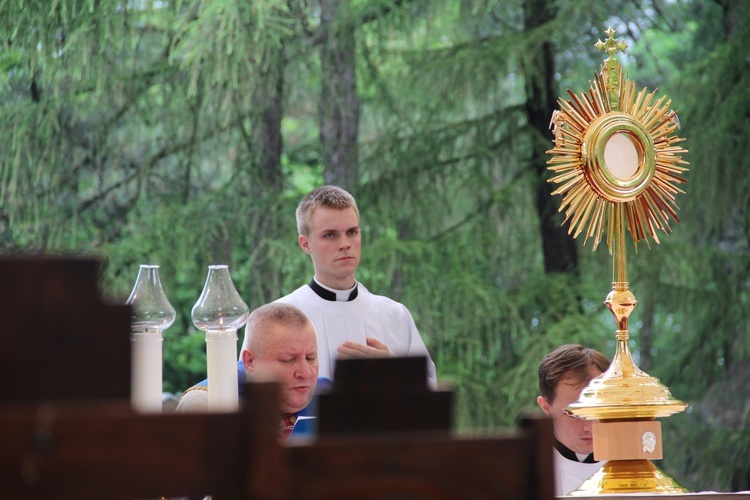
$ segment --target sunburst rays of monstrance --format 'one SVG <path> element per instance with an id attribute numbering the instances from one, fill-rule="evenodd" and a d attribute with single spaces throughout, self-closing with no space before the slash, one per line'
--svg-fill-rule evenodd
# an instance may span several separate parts
<path id="1" fill-rule="evenodd" d="M 566 407 L 566 412 L 576 417 L 595 421 L 592 425 L 595 460 L 608 460 L 602 468 L 569 495 L 640 493 L 683 493 L 688 491 L 655 467 L 650 461 L 662 458 L 660 422 L 654 419 L 683 411 L 688 404 L 674 399 L 668 389 L 636 366 L 629 351 L 628 319 L 637 302 L 629 287 L 626 262 L 625 231 L 629 231 L 635 243 L 650 237 L 659 244 L 657 230 L 670 231 L 669 219 L 679 222 L 675 194 L 684 192 L 676 186 L 687 181 L 680 175 L 688 169 L 680 156 L 688 151 L 676 145 L 684 140 L 674 135 L 680 124 L 666 96 L 656 98 L 656 91 L 637 90 L 635 83 L 623 76 L 622 68 L 615 56 L 618 51 L 625 52 L 626 44 L 615 40 L 612 27 L 605 31 L 609 39 L 597 42 L 596 48 L 607 52 L 608 56 L 587 92 L 578 95 L 568 90 L 570 100 L 559 99 L 559 110 L 554 111 L 551 124 L 556 139 L 547 168 L 555 174 L 549 181 L 558 185 L 553 194 L 563 196 L 560 208 L 574 238 L 585 233 L 584 244 L 591 237 L 595 250 L 606 232 L 606 241 L 613 258 L 613 287 L 604 302 L 617 321 L 616 350 L 609 369 L 585 388 L 578 401 Z"/>

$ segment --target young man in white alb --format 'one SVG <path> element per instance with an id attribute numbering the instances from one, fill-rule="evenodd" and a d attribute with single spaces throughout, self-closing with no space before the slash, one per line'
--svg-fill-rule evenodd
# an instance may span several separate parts
<path id="1" fill-rule="evenodd" d="M 315 274 L 310 282 L 278 300 L 294 305 L 302 310 L 313 323 L 318 335 L 318 351 L 320 376 L 333 379 L 336 358 L 400 356 L 425 356 L 427 360 L 428 386 L 436 388 L 436 370 L 433 362 L 408 309 L 402 304 L 383 296 L 373 294 L 354 278 L 360 260 L 361 244 L 360 215 L 355 201 L 351 194 L 337 186 L 323 186 L 312 191 L 303 197 L 296 211 L 299 245 L 311 258 Z"/>

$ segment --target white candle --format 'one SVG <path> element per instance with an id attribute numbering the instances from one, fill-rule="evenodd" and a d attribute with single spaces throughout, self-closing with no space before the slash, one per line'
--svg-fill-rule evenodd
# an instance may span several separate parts
<path id="1" fill-rule="evenodd" d="M 158 330 L 152 330 L 145 332 L 131 332 L 131 367 L 131 403 L 134 409 L 141 412 L 160 413 L 162 408 L 162 333 Z"/>
<path id="2" fill-rule="evenodd" d="M 238 409 L 237 345 L 237 330 L 209 330 L 206 332 L 207 354 L 208 389 L 208 411 L 234 411 Z"/>
<path id="3" fill-rule="evenodd" d="M 152 412 L 161 413 L 162 407 L 162 332 L 173 324 L 176 313 L 166 296 L 162 287 L 158 271 L 159 265 L 141 265 L 135 284 L 126 304 L 131 306 L 131 403 L 135 410 L 142 412 Z"/>

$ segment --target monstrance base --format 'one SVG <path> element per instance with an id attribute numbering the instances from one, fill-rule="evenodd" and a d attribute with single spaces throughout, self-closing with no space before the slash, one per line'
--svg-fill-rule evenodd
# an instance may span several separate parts
<path id="1" fill-rule="evenodd" d="M 590 496 L 606 494 L 647 493 L 658 494 L 681 494 L 690 492 L 680 485 L 673 479 L 656 468 L 651 461 L 642 459 L 634 460 L 611 460 L 605 463 L 601 469 L 584 482 L 575 490 L 569 493 L 568 496 Z"/>

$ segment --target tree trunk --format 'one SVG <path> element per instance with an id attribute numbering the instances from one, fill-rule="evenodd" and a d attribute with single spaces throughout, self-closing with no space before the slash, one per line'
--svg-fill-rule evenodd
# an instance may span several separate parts
<path id="1" fill-rule="evenodd" d="M 240 198 L 227 204 L 229 209 L 238 211 L 248 218 L 246 229 L 251 237 L 220 233 L 213 248 L 215 252 L 222 254 L 225 262 L 232 262 L 234 248 L 240 244 L 244 244 L 252 257 L 250 272 L 251 291 L 248 303 L 253 306 L 273 300 L 279 296 L 277 288 L 281 271 L 278 265 L 269 258 L 268 243 L 283 238 L 283 225 L 278 223 L 280 217 L 293 217 L 293 214 L 278 214 L 278 201 L 285 186 L 282 165 L 283 138 L 281 129 L 284 111 L 286 56 L 283 40 L 279 43 L 267 43 L 259 60 L 246 59 L 244 64 L 253 69 L 248 74 L 248 87 L 235 92 L 236 108 L 247 114 L 239 116 L 239 130 L 242 135 L 247 152 L 237 158 L 236 176 L 242 185 Z"/>
<path id="2" fill-rule="evenodd" d="M 277 264 L 268 258 L 268 252 L 263 249 L 267 242 L 281 239 L 283 231 L 277 222 L 279 217 L 293 217 L 293 214 L 278 214 L 276 209 L 278 200 L 284 187 L 284 181 L 281 158 L 283 145 L 281 126 L 284 108 L 284 77 L 285 57 L 282 47 L 267 51 L 268 60 L 259 67 L 264 68 L 253 97 L 253 130 L 251 143 L 252 165 L 250 193 L 248 207 L 251 213 L 252 227 L 258 237 L 252 239 L 253 252 L 256 256 L 251 267 L 251 282 L 253 286 L 252 303 L 261 304 L 276 298 L 274 288 L 279 280 L 280 270 Z"/>
<path id="3" fill-rule="evenodd" d="M 552 198 L 552 185 L 548 183 L 547 156 L 546 151 L 552 148 L 552 138 L 549 128 L 551 114 L 557 107 L 557 94 L 554 79 L 555 70 L 553 44 L 547 40 L 532 46 L 528 55 L 525 68 L 526 110 L 529 122 L 535 132 L 531 162 L 538 179 L 536 193 L 536 207 L 540 223 L 545 269 L 546 273 L 572 272 L 577 274 L 578 268 L 577 248 L 574 241 L 565 228 L 561 227 L 557 208 L 560 202 Z M 553 20 L 555 15 L 552 3 L 546 0 L 525 0 L 525 29 L 527 33 Z"/>
<path id="4" fill-rule="evenodd" d="M 322 42 L 320 52 L 322 85 L 319 114 L 319 123 L 322 160 L 324 167 L 324 179 L 327 184 L 334 184 L 348 189 L 354 186 L 358 179 L 358 126 L 360 109 L 356 88 L 355 56 L 356 52 L 354 27 L 351 23 L 341 22 L 340 9 L 348 4 L 339 0 L 321 0 L 321 24 Z"/>
<path id="5" fill-rule="evenodd" d="M 252 149 L 251 196 L 258 197 L 272 196 L 280 193 L 283 186 L 283 176 L 281 164 L 282 144 L 281 124 L 283 115 L 284 69 L 284 54 L 281 48 L 269 49 L 266 54 L 266 60 L 258 66 L 261 71 L 260 77 L 252 97 L 252 134 L 251 145 Z"/>

